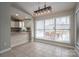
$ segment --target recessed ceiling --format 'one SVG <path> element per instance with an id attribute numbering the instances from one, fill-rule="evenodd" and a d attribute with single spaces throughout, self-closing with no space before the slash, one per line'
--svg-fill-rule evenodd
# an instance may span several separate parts
<path id="1" fill-rule="evenodd" d="M 51 6 L 53 11 L 54 8 L 55 10 L 55 12 L 59 12 L 72 9 L 74 8 L 76 3 L 74 2 L 46 2 L 47 7 L 48 6 Z M 42 8 L 44 7 L 44 2 L 17 2 L 16 4 L 18 5 L 26 11 L 30 13 L 31 14 L 33 14 L 33 11 L 37 10 L 39 5 L 41 9 Z"/>

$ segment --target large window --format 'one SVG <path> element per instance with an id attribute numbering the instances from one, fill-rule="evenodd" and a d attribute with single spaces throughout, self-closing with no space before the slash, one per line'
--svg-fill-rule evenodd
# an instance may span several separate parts
<path id="1" fill-rule="evenodd" d="M 50 30 L 54 29 L 54 19 L 48 19 L 46 20 L 45 21 L 45 29 L 50 29 Z"/>
<path id="2" fill-rule="evenodd" d="M 62 17 L 56 18 L 56 29 L 69 29 L 70 25 L 69 20 L 70 22 L 69 17 L 69 16 L 65 17 Z"/>
<path id="3" fill-rule="evenodd" d="M 59 17 L 54 19 L 50 18 L 52 19 L 38 20 L 36 20 L 36 24 L 35 28 L 36 32 L 35 30 L 36 36 L 34 36 L 38 39 L 41 39 L 48 40 L 61 42 L 70 43 L 70 16 L 66 16 L 64 17 Z"/>
<path id="4" fill-rule="evenodd" d="M 43 39 L 44 39 L 44 20 L 39 20 L 37 21 L 36 22 L 36 33 L 35 31 L 36 35 L 36 38 Z"/>

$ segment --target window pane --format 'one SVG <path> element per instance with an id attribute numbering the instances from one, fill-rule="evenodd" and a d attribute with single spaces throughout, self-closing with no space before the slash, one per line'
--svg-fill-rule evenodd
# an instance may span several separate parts
<path id="1" fill-rule="evenodd" d="M 67 25 L 63 24 L 58 25 L 57 23 L 56 28 L 57 29 L 70 29 L 70 27 L 67 23 Z"/>
<path id="2" fill-rule="evenodd" d="M 69 34 L 69 30 L 56 30 L 56 36 L 55 37 L 56 41 L 65 42 L 65 43 L 69 43 L 70 42 L 69 38 L 70 40 Z"/>
<path id="3" fill-rule="evenodd" d="M 69 18 L 69 16 L 65 17 L 56 18 L 56 29 L 70 29 Z"/>
<path id="4" fill-rule="evenodd" d="M 70 24 L 70 16 L 67 16 L 67 20 L 66 23 L 69 24 Z"/>
<path id="5" fill-rule="evenodd" d="M 45 29 L 53 29 L 54 27 L 54 19 L 49 19 L 45 20 Z"/>
<path id="6" fill-rule="evenodd" d="M 36 30 L 36 38 L 43 39 L 44 39 L 44 30 Z"/>
<path id="7" fill-rule="evenodd" d="M 54 40 L 55 38 L 55 31 L 53 30 L 45 30 L 45 34 L 44 32 L 45 36 L 44 36 L 46 40 Z"/>
<path id="8" fill-rule="evenodd" d="M 69 18 L 71 17 L 68 16 L 66 17 L 62 17 L 56 18 L 56 24 L 69 24 Z"/>
<path id="9" fill-rule="evenodd" d="M 36 27 L 36 29 L 44 29 L 44 20 L 37 20 L 35 25 Z"/>

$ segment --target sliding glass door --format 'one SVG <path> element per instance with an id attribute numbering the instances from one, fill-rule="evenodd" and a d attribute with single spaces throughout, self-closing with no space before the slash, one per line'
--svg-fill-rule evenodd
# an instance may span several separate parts
<path id="1" fill-rule="evenodd" d="M 39 20 L 36 20 L 35 23 L 35 37 L 36 39 L 45 40 L 55 41 L 59 42 L 70 43 L 70 16 L 66 16 L 64 17 L 60 17 L 48 19 L 41 20 L 43 19 Z"/>

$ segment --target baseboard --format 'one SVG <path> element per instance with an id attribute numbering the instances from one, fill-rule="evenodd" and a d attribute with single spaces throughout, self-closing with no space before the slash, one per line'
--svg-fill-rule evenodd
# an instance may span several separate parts
<path id="1" fill-rule="evenodd" d="M 3 53 L 11 50 L 11 48 L 7 48 L 9 49 L 5 49 L 1 51 L 0 52 L 1 55 Z"/>
<path id="2" fill-rule="evenodd" d="M 24 41 L 24 42 L 20 42 L 16 44 L 11 45 L 12 48 L 23 44 L 28 42 Z"/>
<path id="3" fill-rule="evenodd" d="M 73 48 L 74 50 L 74 47 L 68 44 L 60 43 L 51 41 L 45 40 L 38 40 L 40 39 L 36 40 L 35 41 L 48 44 L 60 46 L 69 48 Z"/>

